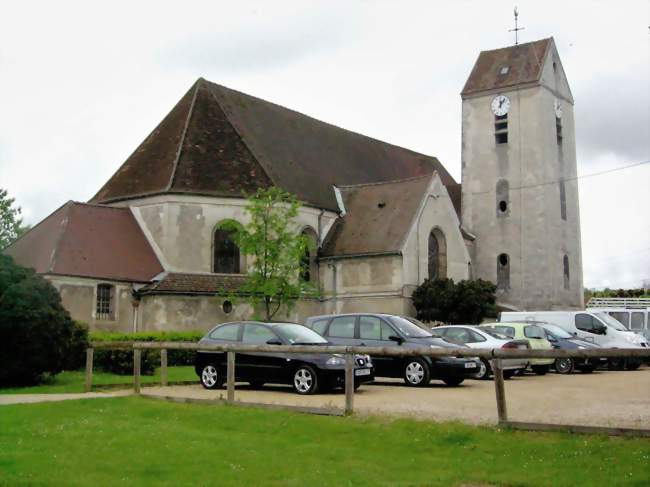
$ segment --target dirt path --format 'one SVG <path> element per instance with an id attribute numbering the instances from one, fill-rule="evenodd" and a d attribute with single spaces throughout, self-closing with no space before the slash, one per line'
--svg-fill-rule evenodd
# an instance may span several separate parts
<path id="1" fill-rule="evenodd" d="M 509 420 L 565 424 L 650 428 L 650 368 L 645 367 L 637 371 L 625 372 L 599 372 L 566 376 L 550 373 L 542 377 L 530 375 L 511 379 L 505 383 Z M 355 394 L 355 411 L 362 414 L 374 414 L 408 416 L 439 420 L 457 420 L 478 424 L 493 424 L 497 422 L 494 386 L 492 381 L 469 380 L 459 387 L 449 388 L 434 380 L 428 388 L 409 388 L 400 381 L 384 380 L 360 388 Z M 243 385 L 236 390 L 236 401 L 311 407 L 344 408 L 344 397 L 342 393 L 299 396 L 288 387 L 266 386 L 259 392 Z M 225 390 L 209 391 L 198 385 L 186 386 L 154 387 L 143 389 L 143 394 L 201 399 L 214 399 L 225 398 Z"/>
<path id="2" fill-rule="evenodd" d="M 120 390 L 104 393 L 95 392 L 83 393 L 64 393 L 60 394 L 56 393 L 46 394 L 22 394 L 0 395 L 0 405 L 19 404 L 62 401 L 66 400 L 87 399 L 99 398 L 120 397 L 127 396 L 133 394 L 132 390 Z"/>

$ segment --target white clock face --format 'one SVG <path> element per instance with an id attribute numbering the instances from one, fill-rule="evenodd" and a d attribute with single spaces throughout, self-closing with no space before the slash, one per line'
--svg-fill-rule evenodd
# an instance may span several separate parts
<path id="1" fill-rule="evenodd" d="M 504 95 L 498 95 L 492 100 L 491 107 L 493 113 L 497 116 L 503 116 L 507 114 L 510 107 L 510 100 Z"/>
<path id="2" fill-rule="evenodd" d="M 555 99 L 554 104 L 554 108 L 555 114 L 557 118 L 561 118 L 562 116 L 562 105 L 560 101 L 561 100 Z"/>

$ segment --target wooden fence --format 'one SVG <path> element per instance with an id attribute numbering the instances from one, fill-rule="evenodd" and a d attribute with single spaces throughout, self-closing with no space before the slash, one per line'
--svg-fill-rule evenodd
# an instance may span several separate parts
<path id="1" fill-rule="evenodd" d="M 340 354 L 345 356 L 345 402 L 344 415 L 352 414 L 354 409 L 354 354 L 378 356 L 409 357 L 415 356 L 442 357 L 476 357 L 491 360 L 494 378 L 496 402 L 499 424 L 523 429 L 557 429 L 559 425 L 553 425 L 510 422 L 508 418 L 505 388 L 502 365 L 502 359 L 523 358 L 629 358 L 650 359 L 650 348 L 620 349 L 581 349 L 565 350 L 501 349 L 441 348 L 419 347 L 415 348 L 352 346 L 253 345 L 235 344 L 203 345 L 192 342 L 92 342 L 86 353 L 86 373 L 85 390 L 90 392 L 92 385 L 93 363 L 94 349 L 112 349 L 133 350 L 134 358 L 133 377 L 133 386 L 135 394 L 141 394 L 141 350 L 159 350 L 161 354 L 161 385 L 168 386 L 167 359 L 167 350 L 189 350 L 227 353 L 226 394 L 226 403 L 235 403 L 235 353 L 291 353 L 312 354 L 319 353 Z M 638 435 L 638 430 L 627 430 L 623 428 L 603 428 L 572 426 L 559 426 L 566 429 L 582 432 L 592 431 L 623 435 L 629 434 Z M 640 430 L 643 436 L 650 436 L 650 430 Z"/>

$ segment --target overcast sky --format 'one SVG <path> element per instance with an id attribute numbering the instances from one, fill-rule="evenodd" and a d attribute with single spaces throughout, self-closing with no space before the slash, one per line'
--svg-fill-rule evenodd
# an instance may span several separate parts
<path id="1" fill-rule="evenodd" d="M 459 94 L 480 50 L 512 45 L 513 1 L 301 1 L 117 2 L 21 2 L 0 1 L 0 187 L 6 188 L 22 207 L 26 223 L 35 224 L 67 200 L 88 201 L 199 77 L 269 100 L 351 130 L 437 157 L 460 180 L 461 102 Z M 554 35 L 575 99 L 578 169 L 582 175 L 650 160 L 650 1 L 518 1 L 522 43 Z M 579 181 L 585 286 L 633 287 L 650 278 L 650 164 Z"/>

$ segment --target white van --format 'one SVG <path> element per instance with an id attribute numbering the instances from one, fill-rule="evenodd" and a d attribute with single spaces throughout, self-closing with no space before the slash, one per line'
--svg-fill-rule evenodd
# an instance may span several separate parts
<path id="1" fill-rule="evenodd" d="M 623 308 L 599 308 L 589 308 L 589 311 L 594 312 L 602 312 L 606 313 L 621 323 L 625 328 L 645 337 L 646 339 L 650 339 L 650 308 L 629 309 Z"/>
<path id="2" fill-rule="evenodd" d="M 555 324 L 576 336 L 606 348 L 627 348 L 650 347 L 648 341 L 643 337 L 625 328 L 621 323 L 605 312 L 589 310 L 585 311 L 538 311 L 516 312 L 501 312 L 500 321 L 505 322 L 532 321 L 540 321 Z"/>

